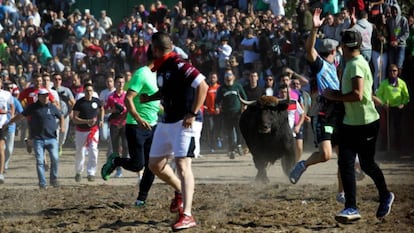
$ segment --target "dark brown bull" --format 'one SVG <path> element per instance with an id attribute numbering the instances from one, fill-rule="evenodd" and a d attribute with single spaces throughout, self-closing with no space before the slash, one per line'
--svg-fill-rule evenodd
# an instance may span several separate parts
<path id="1" fill-rule="evenodd" d="M 250 102 L 244 101 L 248 106 L 241 116 L 239 124 L 241 132 L 253 157 L 253 160 L 258 171 L 256 178 L 256 180 L 264 182 L 269 182 L 267 175 L 266 168 L 270 165 L 274 164 L 276 160 L 281 159 L 283 171 L 287 176 L 296 162 L 295 150 L 295 140 L 293 136 L 292 131 L 288 123 L 288 114 L 287 110 L 289 101 L 287 100 L 279 101 L 276 97 L 270 96 L 263 96 L 256 101 Z"/>

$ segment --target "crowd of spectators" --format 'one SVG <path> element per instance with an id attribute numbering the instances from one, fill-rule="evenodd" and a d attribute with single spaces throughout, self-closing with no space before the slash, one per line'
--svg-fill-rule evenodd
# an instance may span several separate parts
<path id="1" fill-rule="evenodd" d="M 51 1 L 52 4 L 41 9 L 33 1 L 23 0 L 2 0 L 0 8 L 0 71 L 3 81 L 14 83 L 16 95 L 31 84 L 31 78 L 34 73 L 59 73 L 62 77 L 62 85 L 72 89 L 74 95 L 82 91 L 79 87 L 83 80 L 92 80 L 98 93 L 104 89 L 106 77 L 133 72 L 147 63 L 145 54 L 154 31 L 167 31 L 173 39 L 176 51 L 185 57 L 206 76 L 213 71 L 217 72 L 219 80 L 223 80 L 225 68 L 231 68 L 236 78 L 243 86 L 248 85 L 250 72 L 255 71 L 259 74 L 258 85 L 265 87 L 265 77 L 273 77 L 275 81 L 273 85 L 276 94 L 279 79 L 286 68 L 294 74 L 301 74 L 308 78 L 308 69 L 304 57 L 304 42 L 312 27 L 312 11 L 315 5 L 324 9 L 325 24 L 320 31 L 320 38 L 328 37 L 340 41 L 341 30 L 349 27 L 351 12 L 347 6 L 352 6 L 357 15 L 365 10 L 368 16 L 369 24 L 373 26 L 371 52 L 377 52 L 376 58 L 391 52 L 396 39 L 399 54 L 398 61 L 390 57 L 380 59 L 382 66 L 375 65 L 373 60 L 373 71 L 379 81 L 375 84 L 377 88 L 380 80 L 386 78 L 388 71 L 379 69 L 395 62 L 401 70 L 405 65 L 414 63 L 414 9 L 410 10 L 408 15 L 404 16 L 398 11 L 398 20 L 405 35 L 397 38 L 394 28 L 396 23 L 390 7 L 399 4 L 394 1 L 370 1 L 364 6 L 358 5 L 361 1 L 341 1 L 337 4 L 332 1 L 317 1 L 299 0 L 291 15 L 286 15 L 286 0 L 268 1 L 264 0 L 252 1 L 243 0 L 235 1 L 180 1 L 170 10 L 160 1 L 155 1 L 148 9 L 142 4 L 131 9 L 131 14 L 127 16 L 118 24 L 113 23 L 108 12 L 102 9 L 99 16 L 92 15 L 89 9 L 78 9 L 70 10 L 70 4 L 74 1 Z M 223 41 L 225 41 L 227 53 L 223 54 Z M 339 56 L 338 65 L 339 71 L 341 60 Z"/>

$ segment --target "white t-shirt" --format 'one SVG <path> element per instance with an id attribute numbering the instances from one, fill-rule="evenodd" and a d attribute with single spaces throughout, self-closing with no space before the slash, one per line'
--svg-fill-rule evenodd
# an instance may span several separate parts
<path id="1" fill-rule="evenodd" d="M 294 131 L 293 131 L 295 124 L 294 125 L 295 120 L 295 116 L 296 112 L 300 115 L 304 114 L 304 112 L 301 106 L 297 100 L 294 100 L 296 105 L 296 109 L 288 110 L 288 119 L 289 125 L 292 130 L 294 138 L 296 135 Z"/>
<path id="2" fill-rule="evenodd" d="M 0 109 L 7 111 L 9 111 L 9 107 L 12 103 L 13 105 L 13 100 L 12 96 L 10 92 L 4 90 L 0 90 Z M 0 114 L 0 128 L 2 128 L 4 124 L 6 124 L 8 120 L 8 114 Z"/>

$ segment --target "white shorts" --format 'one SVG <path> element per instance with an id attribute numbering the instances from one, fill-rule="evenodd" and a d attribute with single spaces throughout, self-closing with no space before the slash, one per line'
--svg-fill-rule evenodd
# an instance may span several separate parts
<path id="1" fill-rule="evenodd" d="M 158 123 L 154 134 L 153 141 L 151 147 L 150 153 L 150 157 L 163 157 L 167 156 L 182 157 L 194 157 L 199 155 L 200 151 L 200 138 L 202 127 L 202 122 L 194 121 L 191 128 L 184 128 L 182 125 L 183 121 L 182 120 L 175 123 Z"/>

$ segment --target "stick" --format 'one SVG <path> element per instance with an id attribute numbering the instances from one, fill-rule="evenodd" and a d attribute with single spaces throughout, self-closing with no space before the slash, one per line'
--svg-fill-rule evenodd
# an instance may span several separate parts
<path id="1" fill-rule="evenodd" d="M 389 101 L 387 101 L 386 116 L 386 121 L 387 133 L 386 137 L 387 135 L 387 150 L 389 153 L 390 149 L 390 131 L 389 133 L 390 127 L 390 121 L 389 116 L 390 118 L 389 107 Z"/>
<path id="2" fill-rule="evenodd" d="M 380 50 L 380 54 L 379 69 L 379 75 L 378 80 L 379 78 L 378 86 L 379 86 L 382 80 L 382 74 L 383 58 L 382 60 L 383 52 L 383 42 L 381 42 Z M 376 90 L 379 87 L 375 87 Z M 375 89 L 374 91 L 376 91 Z"/>

